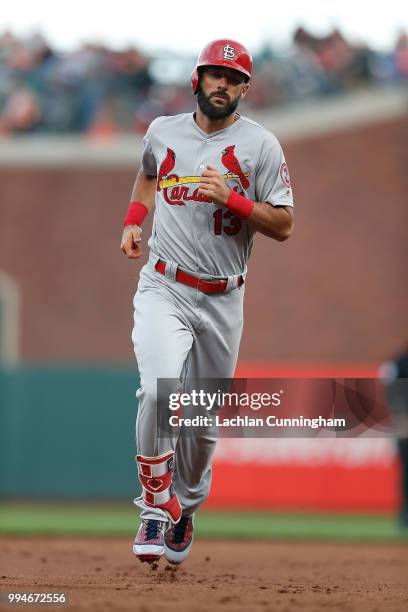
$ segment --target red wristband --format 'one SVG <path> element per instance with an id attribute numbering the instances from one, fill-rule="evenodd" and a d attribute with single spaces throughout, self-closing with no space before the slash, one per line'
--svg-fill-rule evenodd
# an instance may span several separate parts
<path id="1" fill-rule="evenodd" d="M 246 198 L 237 192 L 231 189 L 226 205 L 227 209 L 228 208 L 242 218 L 245 219 L 249 218 L 252 213 L 254 206 L 254 202 Z"/>
<path id="2" fill-rule="evenodd" d="M 124 224 L 125 227 L 129 225 L 137 225 L 140 227 L 148 213 L 148 210 L 144 204 L 136 201 L 132 201 L 129 206 L 125 219 Z"/>

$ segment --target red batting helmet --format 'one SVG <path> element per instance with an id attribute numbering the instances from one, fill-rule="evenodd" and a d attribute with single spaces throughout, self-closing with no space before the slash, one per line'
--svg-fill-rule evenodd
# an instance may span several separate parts
<path id="1" fill-rule="evenodd" d="M 251 78 L 252 68 L 252 57 L 248 50 L 241 44 L 235 41 L 228 39 L 220 39 L 211 42 L 201 51 L 191 77 L 193 93 L 197 93 L 199 81 L 199 75 L 198 68 L 208 66 L 222 66 L 236 70 L 246 76 L 248 80 Z"/>

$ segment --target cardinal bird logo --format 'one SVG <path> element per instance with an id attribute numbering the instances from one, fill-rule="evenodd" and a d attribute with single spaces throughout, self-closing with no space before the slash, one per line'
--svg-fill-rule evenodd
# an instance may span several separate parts
<path id="1" fill-rule="evenodd" d="M 167 150 L 167 154 L 160 167 L 158 176 L 157 181 L 157 191 L 161 191 L 160 182 L 164 177 L 168 176 L 173 169 L 175 165 L 176 155 L 172 149 L 168 147 Z"/>
<path id="2" fill-rule="evenodd" d="M 235 144 L 225 148 L 222 152 L 222 156 L 221 160 L 225 168 L 230 172 L 234 174 L 238 175 L 243 189 L 249 189 L 250 183 L 248 179 L 243 172 L 239 163 L 234 153 Z"/>

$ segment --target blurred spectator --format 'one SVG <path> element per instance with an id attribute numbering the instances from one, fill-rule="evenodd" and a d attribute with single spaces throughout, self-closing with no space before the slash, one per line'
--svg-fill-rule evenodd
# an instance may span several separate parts
<path id="1" fill-rule="evenodd" d="M 28 88 L 19 88 L 12 92 L 6 101 L 1 119 L 2 133 L 16 133 L 30 132 L 36 128 L 40 121 L 40 108 L 35 96 Z"/>
<path id="2" fill-rule="evenodd" d="M 372 52 L 364 46 L 354 46 L 347 42 L 339 30 L 336 29 L 327 36 L 320 38 L 314 36 L 302 28 L 298 28 L 294 35 L 294 42 L 303 49 L 307 49 L 314 53 L 316 58 L 335 91 L 340 91 L 348 87 L 370 79 L 371 75 L 369 65 L 369 60 Z"/>
<path id="3" fill-rule="evenodd" d="M 143 132 L 154 117 L 161 114 L 170 114 L 191 111 L 195 104 L 191 94 L 189 78 L 195 57 L 172 56 L 149 58 L 135 48 L 113 51 L 100 45 L 87 44 L 70 53 L 61 53 L 51 48 L 40 34 L 19 38 L 7 31 L 0 35 L 0 134 L 43 133 L 87 133 L 91 135 L 106 135 L 132 130 Z M 406 32 L 400 32 L 394 51 L 387 54 L 376 53 L 364 46 L 351 44 L 337 29 L 325 36 L 319 38 L 300 26 L 294 33 L 292 46 L 284 52 L 278 52 L 267 45 L 254 59 L 256 76 L 245 102 L 245 108 L 266 108 L 339 93 L 369 83 L 381 83 L 397 82 L 408 77 L 408 37 Z"/>
<path id="4" fill-rule="evenodd" d="M 404 31 L 401 31 L 397 40 L 395 48 L 394 56 L 396 69 L 399 76 L 404 77 L 408 77 L 408 33 Z"/>

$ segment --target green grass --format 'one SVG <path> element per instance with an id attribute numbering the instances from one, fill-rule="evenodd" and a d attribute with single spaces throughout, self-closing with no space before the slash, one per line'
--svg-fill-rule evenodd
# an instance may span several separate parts
<path id="1" fill-rule="evenodd" d="M 395 541 L 405 539 L 408 543 L 408 533 L 403 533 L 399 530 L 393 517 L 388 516 L 368 515 L 268 513 L 264 512 L 223 512 L 203 511 L 197 515 L 196 528 L 198 537 L 205 538 L 226 539 L 230 538 L 247 539 L 325 540 L 366 541 Z M 133 536 L 138 525 L 138 511 L 130 505 L 95 504 L 82 505 L 69 503 L 63 504 L 3 503 L 0 508 L 0 534 L 4 535 Z"/>

